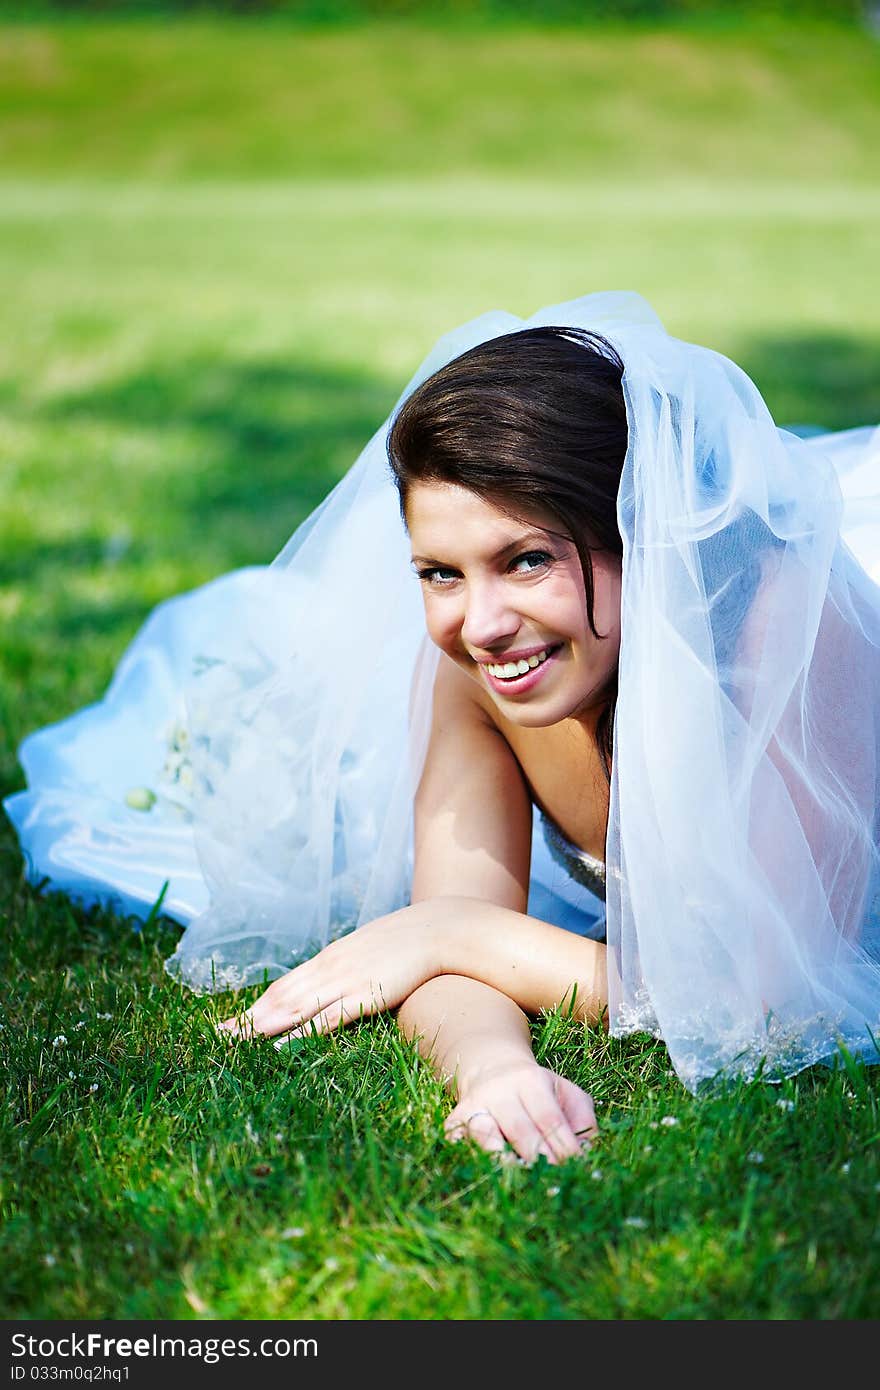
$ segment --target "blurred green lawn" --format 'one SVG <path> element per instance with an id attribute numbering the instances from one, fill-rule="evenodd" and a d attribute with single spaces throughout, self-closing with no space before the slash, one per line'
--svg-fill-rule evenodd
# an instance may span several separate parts
<path id="1" fill-rule="evenodd" d="M 23 785 L 13 750 L 23 734 L 100 696 L 126 643 L 155 601 L 236 565 L 268 559 L 354 458 L 438 334 L 491 307 L 528 312 L 591 290 L 626 287 L 645 293 L 673 332 L 715 346 L 747 367 L 780 420 L 843 427 L 880 419 L 877 298 L 880 44 L 861 33 L 801 26 L 719 33 L 606 30 L 467 34 L 377 26 L 315 34 L 245 23 L 90 24 L 0 26 L 0 293 L 6 330 L 0 339 L 0 791 Z M 763 1275 L 747 1271 L 752 1307 L 786 1315 L 837 1316 L 865 1307 L 859 1223 L 839 1237 L 852 1253 L 851 1284 L 835 1283 L 835 1254 L 791 1264 L 791 1293 L 762 1304 Z M 34 940 L 43 905 L 21 891 L 18 847 L 7 825 L 0 832 L 0 894 L 25 943 Z M 118 984 L 135 968 L 90 929 L 82 933 L 83 979 L 99 958 Z M 82 1275 L 70 1303 L 59 1266 L 53 1299 L 16 1305 L 64 1316 L 90 1307 Z M 679 1273 L 689 1293 L 629 1306 L 706 1310 L 698 1280 Z M 53 956 L 53 917 L 42 923 L 53 970 L 77 955 L 78 918 Z M 146 962 L 142 997 L 165 999 L 158 959 Z M 60 1182 L 68 1130 L 46 1161 Z M 112 1269 L 97 1308 L 119 1308 Z M 647 1083 L 623 1068 L 622 1095 Z M 727 1260 L 725 1216 L 719 1216 L 719 1260 Z M 826 1224 L 835 1232 L 835 1197 L 829 1185 Z M 485 1316 L 487 1304 L 468 1302 L 465 1316 Z M 159 1307 L 178 1309 L 176 1283 Z M 144 1039 L 118 1043 L 136 1057 Z M 808 1213 L 809 1193 L 792 1197 Z"/>

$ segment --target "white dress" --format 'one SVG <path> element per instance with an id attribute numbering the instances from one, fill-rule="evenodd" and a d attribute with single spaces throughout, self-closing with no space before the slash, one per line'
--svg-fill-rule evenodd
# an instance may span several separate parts
<path id="1" fill-rule="evenodd" d="M 880 795 L 880 431 L 869 428 L 797 439 L 773 425 L 751 381 L 717 354 L 672 340 L 638 297 L 601 295 L 546 309 L 524 322 L 505 314 L 487 315 L 444 338 L 403 393 L 474 342 L 540 323 L 585 326 L 606 334 L 623 357 L 630 441 L 617 509 L 624 545 L 621 660 L 606 866 L 587 857 L 535 814 L 529 910 L 536 916 L 609 943 L 610 1027 L 619 1035 L 645 1027 L 664 1037 L 679 1075 L 692 1088 L 719 1072 L 752 1075 L 763 1062 L 787 1072 L 829 1057 L 839 1041 L 870 1061 L 870 1036 L 880 1028 Z M 383 453 L 387 421 L 349 473 L 270 566 L 234 572 L 157 607 L 126 652 L 102 701 L 26 738 L 19 752 L 28 787 L 3 803 L 19 835 L 32 881 L 143 919 L 156 906 L 188 928 L 168 968 L 194 989 L 231 987 L 277 975 L 336 936 L 408 900 L 412 796 L 424 751 L 435 659 L 424 638 L 421 602 Z M 774 579 L 761 615 L 763 643 L 744 676 L 713 629 L 713 599 L 730 585 L 708 564 L 706 540 L 731 533 L 745 509 L 773 539 Z M 858 739 L 859 787 L 829 774 L 816 689 L 831 597 L 845 627 L 850 672 L 825 671 L 823 690 L 842 680 L 827 713 L 840 737 Z M 828 818 L 821 845 L 803 806 L 818 786 Z M 752 543 L 739 528 L 738 551 Z"/>

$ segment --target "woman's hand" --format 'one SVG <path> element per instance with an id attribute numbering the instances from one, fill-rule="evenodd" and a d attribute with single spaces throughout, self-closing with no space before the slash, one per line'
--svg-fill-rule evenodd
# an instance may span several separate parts
<path id="1" fill-rule="evenodd" d="M 470 1139 L 487 1151 L 508 1152 L 511 1148 L 521 1160 L 530 1163 L 542 1155 L 553 1165 L 582 1153 L 597 1135 L 597 1128 L 592 1098 L 571 1081 L 533 1062 L 526 1061 L 484 1072 L 461 1086 L 457 1103 L 444 1124 L 446 1136 L 452 1140 Z"/>
<path id="2" fill-rule="evenodd" d="M 319 953 L 272 983 L 249 1010 L 220 1024 L 219 1028 L 234 1037 L 283 1034 L 296 1038 L 312 1031 L 325 1032 L 370 1014 L 395 1008 L 439 970 L 438 915 L 418 904 L 378 918 L 327 946 Z"/>

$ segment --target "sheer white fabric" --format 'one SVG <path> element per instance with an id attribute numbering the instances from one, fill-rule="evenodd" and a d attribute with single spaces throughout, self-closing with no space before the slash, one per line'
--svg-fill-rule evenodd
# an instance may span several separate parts
<path id="1" fill-rule="evenodd" d="M 621 337 L 630 438 L 617 507 L 624 544 L 623 623 L 608 850 L 608 918 L 611 1016 L 615 1032 L 644 1027 L 663 1035 L 681 1079 L 693 1087 L 719 1072 L 792 1071 L 828 1056 L 840 1045 L 874 1060 L 880 1019 L 880 978 L 876 950 L 880 704 L 880 593 L 839 536 L 844 513 L 841 480 L 822 448 L 776 429 L 755 387 L 732 362 L 653 332 Z M 852 489 L 849 518 L 856 530 L 868 519 Z M 874 507 L 880 489 L 874 455 Z"/>
<path id="2" fill-rule="evenodd" d="M 610 1027 L 616 1035 L 644 1028 L 663 1036 L 679 1076 L 691 1088 L 718 1074 L 790 1073 L 845 1047 L 873 1061 L 880 1029 L 880 768 L 880 430 L 803 440 L 776 428 L 754 384 L 726 358 L 668 336 L 644 300 L 627 294 L 588 296 L 523 319 L 489 314 L 443 338 L 403 394 L 468 346 L 539 323 L 585 328 L 606 336 L 624 360 L 629 442 L 617 507 L 624 544 L 620 670 L 606 860 Z M 6 803 L 37 874 L 85 898 L 113 896 L 141 914 L 169 878 L 164 908 L 189 924 L 168 967 L 193 989 L 233 987 L 279 974 L 335 936 L 407 901 L 411 865 L 411 808 L 427 738 L 435 655 L 425 644 L 421 602 L 385 458 L 388 421 L 374 436 L 353 468 L 268 569 L 243 572 L 158 611 L 122 665 L 104 703 L 28 740 L 21 753 L 31 787 Z M 572 894 L 554 916 L 557 864 L 536 852 L 530 900 L 563 926 L 575 925 Z M 165 788 L 149 814 L 125 805 L 126 786 L 152 784 L 164 739 L 171 747 Z M 602 910 L 594 898 L 577 929 L 596 934 Z M 186 728 L 163 734 L 170 715 Z"/>

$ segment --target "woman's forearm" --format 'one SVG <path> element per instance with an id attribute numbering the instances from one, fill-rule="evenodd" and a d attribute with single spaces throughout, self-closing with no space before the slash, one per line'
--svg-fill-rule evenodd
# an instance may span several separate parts
<path id="1" fill-rule="evenodd" d="M 336 940 L 274 982 L 244 1014 L 226 1020 L 219 1026 L 231 1036 L 288 1033 L 298 1037 L 317 1028 L 323 1032 L 377 1011 L 397 1008 L 425 983 L 438 976 L 463 976 L 494 989 L 531 1015 L 562 1004 L 578 1019 L 593 1022 L 604 1016 L 607 994 L 604 946 L 480 897 L 448 897 L 429 898 L 385 915 Z"/>
<path id="2" fill-rule="evenodd" d="M 574 1017 L 591 1024 L 604 1018 L 607 1008 L 607 978 L 605 945 L 483 899 L 450 897 L 425 900 L 408 910 L 423 912 L 425 924 L 433 923 L 436 946 L 436 973 L 469 976 L 506 995 L 531 1016 L 558 1005 L 570 1007 Z"/>
<path id="3" fill-rule="evenodd" d="M 419 987 L 400 1007 L 397 1016 L 399 1026 L 409 1040 L 416 1041 L 421 1054 L 456 1095 L 482 1077 L 520 1065 L 534 1064 L 528 1020 L 523 1012 L 510 998 L 480 980 L 456 975 L 438 975 Z"/>

